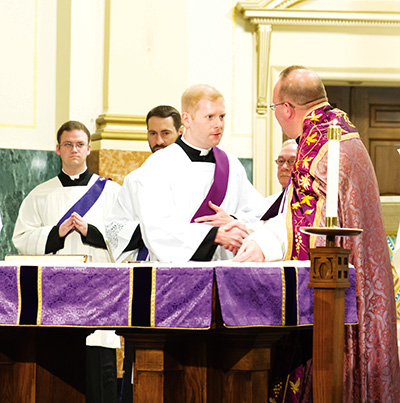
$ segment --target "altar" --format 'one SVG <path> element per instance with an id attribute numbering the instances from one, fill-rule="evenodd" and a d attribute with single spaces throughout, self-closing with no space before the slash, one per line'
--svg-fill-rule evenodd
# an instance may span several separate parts
<path id="1" fill-rule="evenodd" d="M 0 262 L 0 308 L 1 372 L 0 397 L 2 402 L 84 402 L 84 360 L 85 336 L 96 329 L 114 329 L 133 343 L 135 352 L 134 402 L 179 402 L 266 401 L 270 363 L 270 348 L 273 342 L 294 328 L 305 328 L 313 325 L 313 289 L 309 288 L 310 274 L 310 262 L 288 261 L 270 264 L 234 264 L 229 262 L 191 263 L 169 265 L 149 262 L 137 264 L 87 264 Z M 350 288 L 346 289 L 345 323 L 357 323 L 354 268 L 349 268 Z"/>

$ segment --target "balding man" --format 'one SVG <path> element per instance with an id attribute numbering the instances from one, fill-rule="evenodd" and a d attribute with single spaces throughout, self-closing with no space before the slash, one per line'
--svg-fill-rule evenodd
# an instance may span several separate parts
<path id="1" fill-rule="evenodd" d="M 320 236 L 316 242 L 300 231 L 300 227 L 317 227 L 325 225 L 326 194 L 327 188 L 327 132 L 330 125 L 335 124 L 341 128 L 340 151 L 338 222 L 339 227 L 362 228 L 363 232 L 358 237 L 341 237 L 341 246 L 352 250 L 350 261 L 356 268 L 356 287 L 359 324 L 346 327 L 344 401 L 356 402 L 375 401 L 396 401 L 400 395 L 400 376 L 396 335 L 396 319 L 391 266 L 381 212 L 378 187 L 372 163 L 356 129 L 345 112 L 332 107 L 328 102 L 324 86 L 317 74 L 300 66 L 290 66 L 282 72 L 274 88 L 271 108 L 284 132 L 293 139 L 300 136 L 299 145 L 291 182 L 288 188 L 285 212 L 267 222 L 262 229 L 256 231 L 245 240 L 235 259 L 239 261 L 260 261 L 269 260 L 271 256 L 277 257 L 276 249 L 281 251 L 280 259 L 291 259 L 308 260 L 308 248 L 325 242 Z M 280 222 L 280 234 L 277 228 L 279 224 L 272 228 L 267 225 L 275 219 L 279 221 L 279 216 L 283 217 Z"/>

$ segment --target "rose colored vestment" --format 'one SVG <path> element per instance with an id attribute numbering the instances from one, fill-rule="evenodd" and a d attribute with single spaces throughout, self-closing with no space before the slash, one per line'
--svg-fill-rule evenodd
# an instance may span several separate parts
<path id="1" fill-rule="evenodd" d="M 359 324 L 346 327 L 344 382 L 344 402 L 400 402 L 400 375 L 396 333 L 396 317 L 392 271 L 383 223 L 377 181 L 371 161 L 354 125 L 349 120 L 345 113 L 325 103 L 319 105 L 305 117 L 289 192 L 290 202 L 287 215 L 288 247 L 285 259 L 298 259 L 303 260 L 308 258 L 308 248 L 326 243 L 324 237 L 307 236 L 299 231 L 300 226 L 325 226 L 325 207 L 328 145 L 327 136 L 327 129 L 335 118 L 342 130 L 340 151 L 338 227 L 364 229 L 360 236 L 337 238 L 337 244 L 351 250 L 350 261 L 356 268 L 356 287 Z"/>

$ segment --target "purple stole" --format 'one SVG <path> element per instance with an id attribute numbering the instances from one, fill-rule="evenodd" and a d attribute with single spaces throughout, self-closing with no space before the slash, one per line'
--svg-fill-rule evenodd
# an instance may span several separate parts
<path id="1" fill-rule="evenodd" d="M 138 254 L 136 260 L 139 261 L 145 261 L 147 259 L 148 255 L 148 250 L 146 246 L 144 245 L 139 249 Z"/>
<path id="2" fill-rule="evenodd" d="M 292 176 L 292 180 L 289 190 L 289 197 L 292 192 L 292 197 L 288 209 L 288 213 L 291 218 L 292 228 L 288 228 L 288 250 L 285 260 L 309 260 L 308 251 L 310 244 L 310 236 L 301 232 L 299 227 L 319 227 L 321 223 L 321 207 L 325 198 L 325 194 L 320 194 L 320 185 L 319 180 L 315 178 L 315 167 L 313 167 L 314 160 L 317 158 L 315 162 L 317 164 L 327 151 L 327 148 L 321 149 L 327 141 L 327 129 L 334 119 L 342 130 L 342 135 L 357 132 L 356 128 L 349 120 L 346 113 L 338 109 L 333 109 L 332 105 L 325 105 L 312 111 L 304 118 L 303 125 L 303 133 L 300 139 Z"/>
<path id="3" fill-rule="evenodd" d="M 103 177 L 99 177 L 96 181 L 80 199 L 69 209 L 59 221 L 56 225 L 61 225 L 64 221 L 70 217 L 73 212 L 77 213 L 82 217 L 85 215 L 97 200 L 101 194 L 104 189 L 106 183 L 109 178 Z"/>
<path id="4" fill-rule="evenodd" d="M 214 180 L 210 188 L 208 193 L 200 206 L 192 218 L 190 223 L 193 223 L 196 218 L 201 217 L 207 215 L 212 215 L 216 212 L 210 208 L 208 204 L 210 201 L 216 205 L 220 206 L 222 203 L 225 197 L 227 189 L 229 176 L 229 161 L 226 153 L 217 147 L 213 147 L 213 151 L 215 160 L 215 165 Z"/>
<path id="5" fill-rule="evenodd" d="M 260 220 L 265 221 L 266 221 L 274 217 L 283 212 L 284 208 L 284 206 L 288 191 L 288 188 L 291 182 L 291 178 L 289 178 L 288 185 L 283 189 L 281 193 L 275 201 L 264 214 L 261 218 Z"/>

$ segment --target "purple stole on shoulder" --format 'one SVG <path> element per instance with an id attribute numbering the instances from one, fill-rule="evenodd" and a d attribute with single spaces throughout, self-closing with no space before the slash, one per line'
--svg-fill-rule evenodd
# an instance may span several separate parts
<path id="1" fill-rule="evenodd" d="M 86 214 L 97 200 L 101 194 L 104 189 L 106 183 L 109 178 L 103 177 L 99 177 L 96 181 L 80 199 L 69 209 L 59 221 L 56 225 L 61 225 L 64 221 L 70 217 L 73 212 L 78 213 L 82 218 Z"/>
<path id="2" fill-rule="evenodd" d="M 215 165 L 214 180 L 210 188 L 208 193 L 200 206 L 192 218 L 190 223 L 193 223 L 196 218 L 201 217 L 207 215 L 211 215 L 215 214 L 215 211 L 209 207 L 209 201 L 219 206 L 221 205 L 225 197 L 227 189 L 229 176 L 229 161 L 226 153 L 217 147 L 213 147 L 213 151 L 215 159 Z"/>

